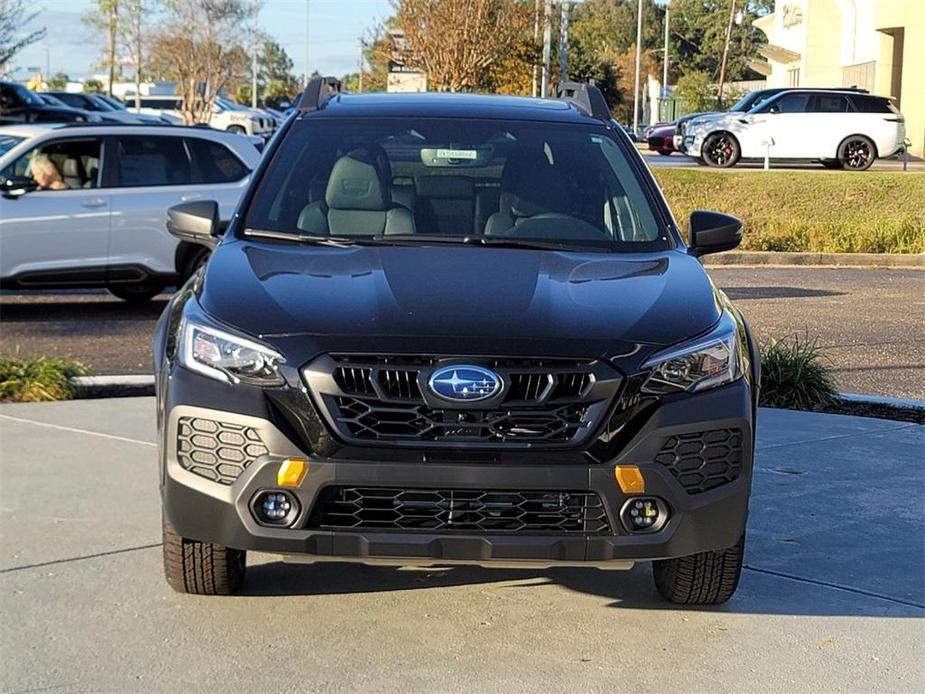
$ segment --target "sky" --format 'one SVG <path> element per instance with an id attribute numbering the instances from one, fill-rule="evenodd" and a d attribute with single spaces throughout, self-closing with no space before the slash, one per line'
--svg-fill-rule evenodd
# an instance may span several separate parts
<path id="1" fill-rule="evenodd" d="M 360 41 L 367 29 L 377 24 L 391 14 L 391 6 L 388 0 L 264 0 L 259 19 L 260 27 L 280 43 L 293 61 L 295 75 L 302 75 L 305 64 L 305 15 L 306 3 L 310 8 L 309 53 L 309 70 L 338 76 L 355 71 L 359 57 Z M 32 24 L 37 28 L 45 26 L 48 31 L 46 38 L 21 51 L 12 61 L 16 78 L 26 77 L 28 68 L 38 67 L 44 72 L 48 61 L 52 73 L 63 72 L 73 79 L 82 79 L 93 75 L 92 65 L 99 61 L 105 46 L 105 37 L 84 26 L 80 20 L 91 5 L 91 0 L 40 0 L 32 6 L 42 11 Z"/>

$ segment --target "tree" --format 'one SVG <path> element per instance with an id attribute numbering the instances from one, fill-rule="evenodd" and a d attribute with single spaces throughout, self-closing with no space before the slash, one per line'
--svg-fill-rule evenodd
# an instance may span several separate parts
<path id="1" fill-rule="evenodd" d="M 681 101 L 687 112 L 709 111 L 715 107 L 716 95 L 716 90 L 713 85 L 711 75 L 702 71 L 691 71 L 679 78 L 675 87 L 674 96 Z"/>
<path id="2" fill-rule="evenodd" d="M 112 88 L 118 68 L 117 52 L 118 48 L 119 20 L 119 0 L 94 0 L 90 9 L 82 16 L 82 23 L 96 30 L 105 32 L 107 37 L 106 50 L 101 64 L 102 68 L 108 70 L 109 76 L 108 94 L 112 95 Z"/>
<path id="3" fill-rule="evenodd" d="M 405 63 L 427 74 L 428 88 L 439 91 L 471 91 L 490 79 L 490 71 L 501 63 L 516 49 L 524 34 L 533 24 L 532 4 L 513 0 L 470 0 L 466 3 L 455 0 L 395 0 L 397 23 L 404 33 L 409 49 L 405 57 Z"/>
<path id="4" fill-rule="evenodd" d="M 39 10 L 30 12 L 26 10 L 26 4 L 24 0 L 0 0 L 0 70 L 11 61 L 14 56 L 24 48 L 44 38 L 46 34 L 46 28 L 37 29 L 21 36 L 22 29 L 38 16 Z"/>
<path id="5" fill-rule="evenodd" d="M 694 71 L 706 72 L 714 81 L 719 75 L 732 0 L 673 0 L 671 7 L 670 31 L 672 38 L 670 49 L 673 61 L 682 74 Z M 741 12 L 740 21 L 733 23 L 725 76 L 726 80 L 733 81 L 756 76 L 748 65 L 748 61 L 756 57 L 758 50 L 766 41 L 765 35 L 751 24 L 753 20 L 773 10 L 773 0 L 736 0 L 736 7 Z"/>
<path id="6" fill-rule="evenodd" d="M 149 21 L 152 15 L 157 8 L 158 0 L 121 0 L 120 7 L 119 37 L 121 45 L 125 50 L 134 68 L 135 98 L 135 107 L 140 109 L 141 85 L 146 67 L 146 63 L 149 33 Z"/>
<path id="7" fill-rule="evenodd" d="M 104 86 L 99 80 L 95 79 L 89 79 L 84 82 L 84 91 L 94 93 L 100 93 L 104 91 Z"/>
<path id="8" fill-rule="evenodd" d="M 61 72 L 55 74 L 46 78 L 46 85 L 49 90 L 65 90 L 70 80 L 68 75 Z"/>
<path id="9" fill-rule="evenodd" d="M 160 78 L 174 82 L 177 95 L 181 98 L 183 120 L 189 124 L 209 121 L 214 100 L 229 83 L 243 78 L 247 73 L 250 61 L 247 51 L 242 47 L 244 30 L 251 16 L 252 6 L 239 0 L 166 0 L 167 17 L 164 24 L 154 37 L 150 54 L 150 66 Z"/>
<path id="10" fill-rule="evenodd" d="M 291 101 L 299 90 L 300 84 L 292 72 L 293 62 L 281 45 L 269 37 L 263 37 L 257 59 L 257 85 L 258 101 L 275 108 L 285 101 Z M 252 85 L 250 80 L 246 80 L 232 90 L 239 103 L 250 103 Z"/>

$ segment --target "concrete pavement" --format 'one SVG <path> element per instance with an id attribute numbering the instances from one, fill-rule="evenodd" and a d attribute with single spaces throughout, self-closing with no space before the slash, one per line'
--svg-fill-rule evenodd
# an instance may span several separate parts
<path id="1" fill-rule="evenodd" d="M 520 571 L 463 568 L 425 571 L 339 564 L 287 565 L 268 555 L 253 555 L 243 595 L 223 599 L 174 595 L 162 580 L 152 398 L 0 406 L 0 646 L 2 691 L 539 691 L 920 691 L 925 687 L 923 526 L 925 427 L 889 421 L 770 410 L 762 411 L 745 573 L 738 594 L 723 608 L 678 609 L 657 599 L 646 565 L 627 573 L 572 570 Z"/>

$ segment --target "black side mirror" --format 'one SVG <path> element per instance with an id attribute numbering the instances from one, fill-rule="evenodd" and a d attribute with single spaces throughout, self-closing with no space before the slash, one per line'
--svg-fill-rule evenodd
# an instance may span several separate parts
<path id="1" fill-rule="evenodd" d="M 688 249 L 688 254 L 698 257 L 707 254 L 721 252 L 733 249 L 740 244 L 742 237 L 742 221 L 735 217 L 712 211 L 696 210 L 690 214 L 690 245 Z"/>
<path id="2" fill-rule="evenodd" d="M 30 177 L 15 176 L 3 180 L 0 188 L 4 197 L 11 199 L 17 198 L 29 192 L 36 190 L 38 186 L 36 182 Z"/>
<path id="3" fill-rule="evenodd" d="M 174 236 L 179 239 L 213 248 L 217 246 L 221 231 L 219 215 L 219 208 L 217 202 L 210 200 L 197 200 L 176 205 L 168 209 L 167 229 Z"/>

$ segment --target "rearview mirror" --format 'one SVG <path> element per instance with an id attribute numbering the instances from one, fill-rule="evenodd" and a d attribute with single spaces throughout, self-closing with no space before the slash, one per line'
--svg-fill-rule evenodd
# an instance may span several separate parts
<path id="1" fill-rule="evenodd" d="M 690 214 L 690 245 L 687 252 L 691 255 L 697 257 L 707 254 L 721 252 L 733 249 L 740 244 L 742 236 L 742 221 L 735 217 L 713 211 L 695 210 Z"/>
<path id="2" fill-rule="evenodd" d="M 167 229 L 174 236 L 179 239 L 213 248 L 217 245 L 220 234 L 219 205 L 213 200 L 197 200 L 176 205 L 168 209 Z"/>

